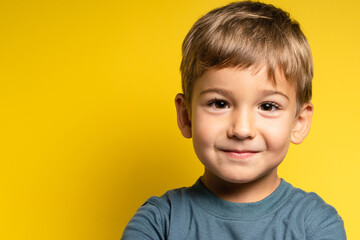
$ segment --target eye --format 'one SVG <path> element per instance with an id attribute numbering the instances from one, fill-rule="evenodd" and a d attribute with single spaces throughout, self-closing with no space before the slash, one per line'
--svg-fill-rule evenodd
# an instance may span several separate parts
<path id="1" fill-rule="evenodd" d="M 219 109 L 225 109 L 229 108 L 229 104 L 224 100 L 220 100 L 217 99 L 213 100 L 208 104 L 208 105 L 214 108 Z"/>
<path id="2" fill-rule="evenodd" d="M 280 106 L 278 104 L 270 102 L 266 102 L 266 103 L 261 104 L 259 107 L 260 110 L 265 111 L 275 111 L 280 109 Z"/>

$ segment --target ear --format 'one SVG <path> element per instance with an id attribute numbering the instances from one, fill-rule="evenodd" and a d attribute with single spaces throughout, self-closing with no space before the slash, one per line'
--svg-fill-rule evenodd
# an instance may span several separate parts
<path id="1" fill-rule="evenodd" d="M 311 102 L 304 104 L 294 124 L 291 137 L 291 142 L 295 144 L 300 144 L 305 138 L 308 135 L 310 128 L 312 117 L 314 107 L 313 106 Z"/>
<path id="2" fill-rule="evenodd" d="M 189 117 L 190 116 L 187 108 L 184 95 L 179 93 L 179 94 L 176 95 L 175 100 L 175 104 L 177 112 L 177 120 L 178 126 L 182 134 L 185 138 L 190 138 L 192 137 L 191 128 L 191 121 Z"/>

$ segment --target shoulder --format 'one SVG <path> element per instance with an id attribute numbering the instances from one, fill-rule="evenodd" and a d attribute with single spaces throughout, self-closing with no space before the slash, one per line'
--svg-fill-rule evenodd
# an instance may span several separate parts
<path id="1" fill-rule="evenodd" d="M 313 192 L 306 192 L 298 188 L 294 188 L 293 193 L 289 199 L 287 205 L 289 205 L 293 214 L 296 216 L 295 219 L 299 220 L 301 219 L 304 225 L 304 228 L 309 239 L 315 240 L 316 239 L 346 239 L 343 221 L 334 207 L 326 203 L 320 196 Z"/>
<path id="2" fill-rule="evenodd" d="M 182 202 L 182 199 L 186 198 L 187 188 L 180 188 L 178 189 L 170 190 L 160 197 L 151 197 L 139 208 L 126 227 L 122 238 L 123 240 L 128 239 L 166 239 L 169 230 L 170 224 L 170 213 L 172 206 L 179 206 L 178 202 Z"/>
<path id="3" fill-rule="evenodd" d="M 139 211 L 142 211 L 150 213 L 150 212 L 154 215 L 160 216 L 164 218 L 168 217 L 170 212 L 172 208 L 177 207 L 182 207 L 180 206 L 186 204 L 186 199 L 188 199 L 189 198 L 188 193 L 188 188 L 183 187 L 183 188 L 174 189 L 168 191 L 160 197 L 156 197 L 156 196 L 151 197 L 140 207 Z"/>

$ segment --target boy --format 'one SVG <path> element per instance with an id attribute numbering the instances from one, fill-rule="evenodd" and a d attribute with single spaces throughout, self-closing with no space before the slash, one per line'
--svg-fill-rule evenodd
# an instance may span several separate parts
<path id="1" fill-rule="evenodd" d="M 313 193 L 307 193 L 294 187 L 277 176 L 277 168 L 286 155 L 290 142 L 297 144 L 301 143 L 309 132 L 313 109 L 311 102 L 312 58 L 308 43 L 297 22 L 290 19 L 288 14 L 273 6 L 257 2 L 246 1 L 230 4 L 224 7 L 211 11 L 196 22 L 186 37 L 183 44 L 183 57 L 181 65 L 183 94 L 178 94 L 175 99 L 179 129 L 184 137 L 192 138 L 195 152 L 205 168 L 204 175 L 191 187 L 169 191 L 161 197 L 152 197 L 141 207 L 125 229 L 122 239 L 307 239 L 346 239 L 343 222 L 334 208 L 326 204 L 320 197 Z"/>

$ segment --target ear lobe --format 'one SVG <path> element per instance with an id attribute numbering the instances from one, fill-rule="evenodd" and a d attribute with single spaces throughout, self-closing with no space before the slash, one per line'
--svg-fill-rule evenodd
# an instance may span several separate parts
<path id="1" fill-rule="evenodd" d="M 177 120 L 178 126 L 182 134 L 185 138 L 190 138 L 192 137 L 191 128 L 191 121 L 189 117 L 189 113 L 187 108 L 184 95 L 179 93 L 179 94 L 176 95 L 175 99 L 175 103 L 177 114 Z"/>
<path id="2" fill-rule="evenodd" d="M 310 128 L 312 117 L 314 107 L 313 106 L 311 102 L 304 104 L 297 118 L 293 128 L 291 138 L 291 142 L 295 144 L 300 144 L 305 138 L 308 135 Z"/>

